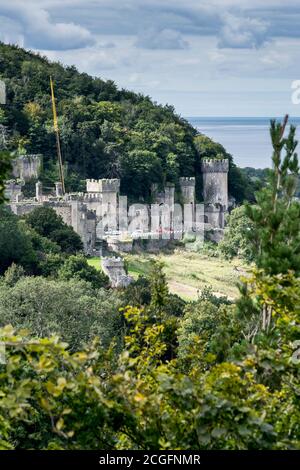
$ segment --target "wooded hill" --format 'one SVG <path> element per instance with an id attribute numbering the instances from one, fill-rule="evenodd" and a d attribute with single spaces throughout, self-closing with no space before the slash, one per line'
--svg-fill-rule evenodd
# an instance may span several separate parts
<path id="1" fill-rule="evenodd" d="M 252 198 L 249 181 L 233 163 L 232 158 L 221 145 L 200 134 L 187 121 L 176 114 L 172 106 L 164 106 L 154 103 L 149 97 L 126 90 L 119 90 L 113 81 L 92 77 L 85 73 L 79 73 L 75 67 L 51 62 L 46 58 L 18 47 L 0 43 L 0 79 L 5 81 L 7 89 L 7 105 L 0 108 L 0 123 L 6 127 L 8 149 L 20 153 L 41 153 L 44 158 L 44 168 L 42 178 L 47 185 L 51 185 L 58 177 L 56 162 L 55 136 L 53 129 L 49 77 L 54 79 L 63 156 L 68 168 L 66 182 L 68 190 L 78 190 L 82 188 L 84 178 L 121 178 L 121 191 L 132 198 L 143 197 L 148 199 L 152 182 L 162 185 L 167 181 L 177 183 L 180 176 L 197 176 L 197 197 L 201 200 L 200 162 L 202 157 L 223 158 L 230 158 L 229 191 L 239 201 Z M 199 113 L 201 113 L 201 103 L 199 103 Z"/>

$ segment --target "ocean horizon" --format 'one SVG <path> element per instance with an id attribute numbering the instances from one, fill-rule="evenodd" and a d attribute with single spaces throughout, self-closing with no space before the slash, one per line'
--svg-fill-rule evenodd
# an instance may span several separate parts
<path id="1" fill-rule="evenodd" d="M 227 152 L 232 154 L 234 161 L 238 166 L 243 167 L 265 168 L 271 166 L 272 147 L 269 132 L 270 120 L 274 118 L 270 117 L 205 117 L 186 117 L 185 119 L 202 133 L 213 139 L 215 141 L 223 145 Z M 300 142 L 300 117 L 290 117 L 289 122 L 297 127 L 296 135 Z M 275 119 L 282 121 L 283 117 L 275 117 Z"/>

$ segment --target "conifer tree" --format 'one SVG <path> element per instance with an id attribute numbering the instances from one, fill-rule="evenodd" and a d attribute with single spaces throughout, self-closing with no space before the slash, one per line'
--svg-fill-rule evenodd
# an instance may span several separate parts
<path id="1" fill-rule="evenodd" d="M 297 276 L 300 272 L 300 203 L 295 199 L 295 195 L 299 174 L 299 168 L 298 157 L 295 151 L 298 143 L 295 137 L 296 128 L 291 125 L 286 138 L 284 134 L 288 120 L 288 115 L 281 124 L 272 119 L 270 129 L 270 133 L 273 149 L 273 168 L 269 171 L 268 185 L 256 194 L 256 204 L 252 206 L 246 204 L 246 212 L 255 227 L 249 233 L 249 241 L 252 247 L 257 267 L 264 270 L 266 274 L 274 275 L 281 273 L 286 273 L 290 270 L 294 271 Z"/>

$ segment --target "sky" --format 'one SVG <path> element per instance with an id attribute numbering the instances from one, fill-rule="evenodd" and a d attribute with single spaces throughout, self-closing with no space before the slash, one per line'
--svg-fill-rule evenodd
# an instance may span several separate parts
<path id="1" fill-rule="evenodd" d="M 178 113 L 184 116 L 280 116 L 287 113 L 293 116 L 300 116 L 300 105 L 292 102 L 292 82 L 300 79 L 300 0 L 159 0 L 0 0 L 0 40 L 6 43 L 15 43 L 23 47 L 40 52 L 52 60 L 58 60 L 65 64 L 74 65 L 80 70 L 102 78 L 114 80 L 118 86 L 148 95 L 160 103 L 173 105 Z"/>

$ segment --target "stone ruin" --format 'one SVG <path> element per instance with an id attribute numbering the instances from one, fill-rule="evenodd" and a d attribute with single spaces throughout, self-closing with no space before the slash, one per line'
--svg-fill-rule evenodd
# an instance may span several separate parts
<path id="1" fill-rule="evenodd" d="M 52 207 L 57 214 L 61 216 L 65 223 L 72 226 L 82 239 L 85 253 L 89 255 L 98 255 L 97 242 L 103 240 L 103 234 L 98 232 L 97 228 L 104 219 L 117 214 L 119 205 L 120 179 L 86 179 L 86 192 L 68 193 L 63 195 L 62 186 L 60 182 L 55 183 L 55 190 L 48 194 L 44 194 L 42 183 L 37 180 L 35 197 L 27 199 L 22 195 L 22 185 L 30 179 L 39 177 L 42 166 L 42 161 L 40 155 L 27 155 L 15 160 L 13 167 L 13 179 L 6 183 L 6 194 L 12 211 L 18 215 L 23 215 L 32 211 L 37 207 L 44 206 Z M 228 210 L 228 173 L 229 167 L 228 160 L 211 160 L 205 159 L 201 164 L 203 179 L 204 213 L 204 228 L 206 238 L 218 243 L 223 235 L 226 214 Z M 175 185 L 167 182 L 163 190 L 159 191 L 155 184 L 152 189 L 153 201 L 159 205 L 167 205 L 170 212 L 169 230 L 174 220 L 174 208 L 176 193 Z M 192 206 L 190 211 L 195 211 L 196 200 L 195 191 L 196 181 L 194 177 L 182 177 L 179 179 L 180 203 Z M 115 227 L 116 233 L 107 238 L 108 245 L 115 251 L 130 251 L 135 241 L 126 236 L 119 221 L 119 226 Z M 149 245 L 157 244 L 158 248 L 165 245 L 168 240 L 149 240 Z"/>
<path id="2" fill-rule="evenodd" d="M 26 182 L 33 178 L 37 179 L 41 172 L 42 166 L 42 155 L 24 155 L 17 158 L 13 161 L 13 167 L 12 174 L 13 178 L 21 180 Z"/>
<path id="3" fill-rule="evenodd" d="M 109 277 L 112 288 L 124 288 L 128 286 L 133 280 L 132 276 L 127 275 L 124 266 L 124 260 L 119 257 L 102 257 L 102 269 L 105 274 Z"/>

